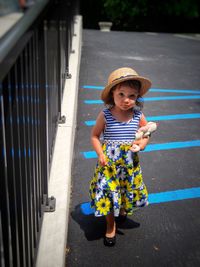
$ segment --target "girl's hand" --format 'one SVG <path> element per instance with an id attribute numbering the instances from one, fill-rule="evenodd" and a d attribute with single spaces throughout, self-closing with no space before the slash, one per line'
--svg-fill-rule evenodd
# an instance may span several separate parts
<path id="1" fill-rule="evenodd" d="M 139 152 L 141 150 L 139 145 L 135 144 L 133 144 L 130 149 L 132 152 Z"/>
<path id="2" fill-rule="evenodd" d="M 139 140 L 134 141 L 131 148 L 130 149 L 131 151 L 136 152 L 144 150 L 147 145 L 149 141 L 149 137 L 145 137 Z"/>
<path id="3" fill-rule="evenodd" d="M 105 155 L 104 154 L 100 154 L 102 155 L 99 155 L 98 159 L 100 164 L 103 166 L 107 165 L 107 160 Z"/>

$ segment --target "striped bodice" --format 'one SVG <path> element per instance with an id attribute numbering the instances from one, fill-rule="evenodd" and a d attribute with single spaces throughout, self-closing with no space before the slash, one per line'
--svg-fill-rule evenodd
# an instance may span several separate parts
<path id="1" fill-rule="evenodd" d="M 135 135 L 139 127 L 139 123 L 141 116 L 142 112 L 140 111 L 134 111 L 134 114 L 132 119 L 128 122 L 121 122 L 116 120 L 112 115 L 111 111 L 109 109 L 105 109 L 103 110 L 106 122 L 106 125 L 104 130 L 103 139 L 104 142 L 113 142 L 128 143 L 132 143 L 135 138 Z"/>

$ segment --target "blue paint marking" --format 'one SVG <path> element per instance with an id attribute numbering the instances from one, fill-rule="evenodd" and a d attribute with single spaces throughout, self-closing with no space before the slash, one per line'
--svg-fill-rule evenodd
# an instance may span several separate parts
<path id="1" fill-rule="evenodd" d="M 180 93 L 195 94 L 200 94 L 200 90 L 194 90 L 178 89 L 166 89 L 156 88 L 152 88 L 148 91 L 151 92 L 160 92 L 175 93 Z M 104 89 L 104 86 L 98 86 L 88 85 L 84 85 L 83 88 L 86 89 L 102 90 Z"/>
<path id="2" fill-rule="evenodd" d="M 200 99 L 200 95 L 193 95 L 189 96 L 168 96 L 158 97 L 154 97 L 144 98 L 144 101 L 148 102 L 151 101 L 156 101 L 171 100 L 185 100 L 196 99 Z"/>
<path id="3" fill-rule="evenodd" d="M 156 121 L 171 120 L 187 119 L 196 119 L 200 118 L 200 113 L 194 113 L 192 114 L 178 114 L 170 115 L 154 116 L 150 116 L 146 117 L 148 121 Z"/>
<path id="4" fill-rule="evenodd" d="M 200 118 L 200 113 L 194 113 L 192 114 L 178 114 L 170 115 L 154 116 L 148 116 L 145 118 L 149 121 L 160 121 L 171 120 L 188 119 L 196 119 Z M 94 120 L 87 120 L 89 121 L 85 121 L 85 123 L 87 126 L 91 126 L 95 125 L 96 121 Z"/>
<path id="5" fill-rule="evenodd" d="M 149 200 L 150 204 L 160 203 L 174 201 L 186 199 L 200 198 L 200 187 L 197 187 L 195 188 L 181 189 L 179 190 L 163 192 L 159 193 L 149 194 Z"/>
<path id="6" fill-rule="evenodd" d="M 195 147 L 199 147 L 200 145 L 200 140 L 194 140 L 192 141 L 176 142 L 167 143 L 161 144 L 151 144 L 147 145 L 147 146 L 144 151 L 145 152 L 149 152 L 163 150 L 178 149 L 182 148 Z"/>
<path id="7" fill-rule="evenodd" d="M 149 197 L 148 197 L 150 205 L 151 204 L 155 204 L 168 202 L 184 200 L 198 198 L 200 198 L 200 187 L 195 187 L 193 188 L 181 189 L 172 191 L 168 191 L 164 192 L 156 193 L 149 194 Z M 90 203 L 91 202 L 86 202 L 81 204 L 81 210 L 84 215 L 90 215 L 94 213 L 94 209 L 91 208 Z"/>
<path id="8" fill-rule="evenodd" d="M 88 126 L 94 126 L 96 122 L 95 120 L 88 120 L 90 121 L 85 121 L 85 124 Z"/>
<path id="9" fill-rule="evenodd" d="M 158 144 L 150 144 L 145 148 L 144 152 L 148 152 L 164 150 L 177 149 L 192 147 L 199 147 L 200 145 L 200 140 L 190 140 L 192 141 L 174 142 Z M 81 152 L 86 159 L 98 158 L 97 157 L 97 155 L 95 151 L 87 151 L 85 152 Z"/>
<path id="10" fill-rule="evenodd" d="M 156 101 L 174 100 L 187 100 L 196 99 L 200 99 L 200 95 L 191 95 L 189 96 L 168 96 L 156 97 L 152 97 L 144 98 L 144 100 L 145 102 Z M 103 101 L 101 100 L 85 100 L 84 103 L 87 104 L 103 104 Z"/>
<path id="11" fill-rule="evenodd" d="M 162 89 L 156 88 L 152 88 L 148 91 L 153 92 L 159 92 L 174 93 L 179 93 L 194 94 L 200 94 L 200 91 L 198 90 L 185 90 L 179 89 L 181 90 L 177 89 Z"/>
<path id="12" fill-rule="evenodd" d="M 81 152 L 81 154 L 83 154 L 86 159 L 97 158 L 97 155 L 95 151 L 89 151 L 85 152 Z"/>
<path id="13" fill-rule="evenodd" d="M 82 203 L 81 206 L 81 210 L 84 215 L 90 215 L 94 213 L 94 209 L 91 208 L 90 203 L 91 202 L 84 202 L 86 203 Z"/>
<path id="14" fill-rule="evenodd" d="M 102 86 L 97 86 L 89 85 L 85 85 L 81 88 L 86 89 L 90 89 L 99 90 L 103 90 L 104 87 Z"/>
<path id="15" fill-rule="evenodd" d="M 103 104 L 103 101 L 101 100 L 84 100 L 84 103 L 87 104 Z"/>

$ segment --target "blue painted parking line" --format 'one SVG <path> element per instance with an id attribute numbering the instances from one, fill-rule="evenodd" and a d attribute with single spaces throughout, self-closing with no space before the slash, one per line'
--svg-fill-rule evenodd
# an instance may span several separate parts
<path id="1" fill-rule="evenodd" d="M 196 99 L 200 99 L 200 95 L 190 95 L 188 96 L 170 96 L 154 97 L 150 97 L 144 98 L 144 100 L 145 102 L 156 101 L 174 100 L 187 100 Z M 84 103 L 87 104 L 103 104 L 103 101 L 101 100 L 85 100 Z"/>
<path id="2" fill-rule="evenodd" d="M 88 126 L 94 126 L 96 122 L 96 120 L 87 120 L 89 121 L 85 121 L 85 124 Z"/>
<path id="3" fill-rule="evenodd" d="M 188 141 L 178 142 L 174 142 L 159 144 L 150 144 L 145 148 L 144 152 L 149 152 L 163 150 L 177 149 L 193 147 L 199 147 L 200 145 L 200 140 L 192 140 Z"/>
<path id="4" fill-rule="evenodd" d="M 142 150 L 142 153 L 147 152 L 158 151 L 162 150 L 179 149 L 193 147 L 199 147 L 200 145 L 200 140 L 189 140 L 191 141 L 175 142 L 166 143 L 158 144 L 151 144 L 147 145 L 147 146 L 143 152 Z M 95 151 L 87 151 L 85 152 L 81 152 L 86 159 L 98 158 L 97 157 L 97 155 Z"/>
<path id="5" fill-rule="evenodd" d="M 179 93 L 194 94 L 200 94 L 200 90 L 190 90 L 174 89 L 162 89 L 156 88 L 152 88 L 148 91 L 153 92 L 159 92 L 174 93 Z"/>
<path id="6" fill-rule="evenodd" d="M 156 204 L 168 202 L 185 200 L 197 198 L 200 198 L 200 187 L 195 187 L 193 188 L 181 189 L 172 191 L 168 191 L 164 192 L 156 193 L 149 194 L 149 197 L 148 197 L 150 205 L 151 204 Z M 86 202 L 81 204 L 81 210 L 84 215 L 89 215 L 94 214 L 94 209 L 91 208 L 90 203 L 91 202 Z"/>
<path id="7" fill-rule="evenodd" d="M 151 204 L 167 202 L 180 200 L 187 199 L 200 198 L 200 187 L 195 187 L 193 188 L 183 189 L 172 191 L 163 192 L 159 193 L 149 194 L 149 201 Z"/>
<path id="8" fill-rule="evenodd" d="M 83 86 L 82 87 L 82 88 L 87 89 L 99 90 L 103 90 L 104 86 L 99 86 L 89 85 L 85 85 Z"/>
<path id="9" fill-rule="evenodd" d="M 194 94 L 200 94 L 200 90 L 194 90 L 178 89 L 166 89 L 156 88 L 152 88 L 148 91 L 151 92 L 159 92 L 174 93 L 179 93 Z M 103 86 L 85 85 L 84 85 L 83 88 L 86 89 L 101 90 L 105 89 L 104 88 Z"/>
<path id="10" fill-rule="evenodd" d="M 101 100 L 84 100 L 84 103 L 87 104 L 103 104 L 103 101 Z"/>
<path id="11" fill-rule="evenodd" d="M 193 113 L 191 114 L 176 114 L 170 115 L 154 116 L 150 116 L 146 117 L 148 121 L 159 121 L 172 120 L 187 119 L 196 119 L 200 118 L 200 113 Z"/>
<path id="12" fill-rule="evenodd" d="M 172 120 L 189 119 L 196 119 L 200 118 L 200 113 L 193 113 L 191 114 L 176 114 L 170 115 L 154 116 L 148 116 L 145 118 L 149 121 L 161 121 Z M 95 125 L 96 121 L 94 120 L 87 120 L 89 121 L 85 121 L 85 123 L 87 126 L 91 126 Z"/>

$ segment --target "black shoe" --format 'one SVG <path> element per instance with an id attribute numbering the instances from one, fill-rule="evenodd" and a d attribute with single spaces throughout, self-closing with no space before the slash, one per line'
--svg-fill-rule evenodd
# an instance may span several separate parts
<path id="1" fill-rule="evenodd" d="M 106 237 L 105 235 L 104 240 L 104 245 L 107 246 L 111 247 L 115 245 L 116 243 L 116 236 L 109 238 L 111 237 Z"/>
<path id="2" fill-rule="evenodd" d="M 120 223 L 124 223 L 126 221 L 127 217 L 127 215 L 120 215 L 114 219 L 117 221 L 115 222 Z"/>

